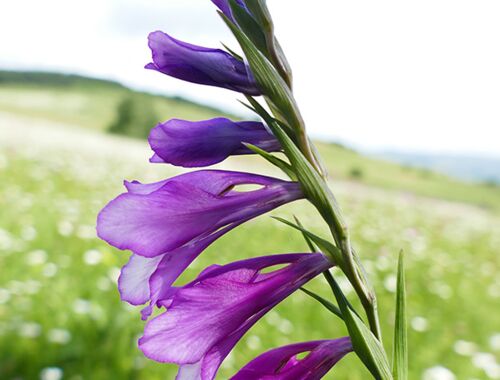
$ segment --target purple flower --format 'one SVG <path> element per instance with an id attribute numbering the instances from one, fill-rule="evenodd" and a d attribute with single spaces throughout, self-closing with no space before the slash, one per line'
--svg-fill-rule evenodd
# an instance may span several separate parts
<path id="1" fill-rule="evenodd" d="M 272 210 L 282 205 L 304 197 L 299 184 L 254 174 L 215 170 L 203 170 L 185 174 L 152 184 L 126 183 L 128 191 L 110 202 L 99 214 L 97 221 L 97 232 L 99 237 L 117 248 L 130 250 L 139 255 L 147 257 L 155 257 L 181 247 L 200 238 L 208 236 L 224 227 L 240 223 Z M 260 185 L 259 189 L 248 191 L 236 191 L 233 187 L 245 184 Z"/>
<path id="2" fill-rule="evenodd" d="M 149 46 L 152 51 L 153 62 L 148 64 L 146 68 L 155 70 L 179 79 L 195 83 L 220 87 L 255 96 L 261 94 L 253 78 L 244 63 L 223 50 L 206 48 L 180 41 L 160 31 L 154 31 L 149 36 Z"/>
<path id="3" fill-rule="evenodd" d="M 215 118 L 210 120 L 194 122 L 176 119 L 170 120 L 155 127 L 149 135 L 149 142 L 155 154 L 151 160 L 153 162 L 162 162 L 185 167 L 197 167 L 213 165 L 222 161 L 231 155 L 252 154 L 251 150 L 245 147 L 242 142 L 250 143 L 270 152 L 281 150 L 279 142 L 266 128 L 262 123 L 249 121 L 239 122 L 234 122 L 225 118 Z"/>
<path id="4" fill-rule="evenodd" d="M 349 337 L 345 337 L 335 340 L 328 340 L 307 342 L 290 345 L 274 349 L 267 352 L 254 359 L 239 371 L 231 380 L 253 380 L 257 379 L 276 380 L 318 380 L 328 373 L 331 368 L 348 353 L 352 351 L 352 345 Z M 302 359 L 297 359 L 297 355 L 303 353 L 309 353 Z"/>
<path id="5" fill-rule="evenodd" d="M 173 285 L 176 280 L 184 271 L 211 243 L 243 222 L 231 225 L 209 235 L 195 240 L 181 247 L 158 256 L 150 258 L 141 256 L 135 254 L 131 255 L 128 263 L 122 268 L 118 283 L 121 299 L 135 306 L 144 304 L 148 302 L 150 304 L 141 311 L 142 319 L 147 319 L 151 314 L 154 306 L 159 306 L 158 302 L 169 297 L 174 290 Z"/>
<path id="6" fill-rule="evenodd" d="M 143 337 L 139 341 L 139 346 L 147 357 L 160 362 L 176 363 L 181 366 L 178 379 L 191 378 L 210 380 L 214 378 L 218 368 L 226 356 L 250 327 L 254 324 L 268 311 L 308 281 L 332 266 L 332 262 L 321 254 L 283 254 L 243 260 L 223 266 L 214 265 L 204 270 L 194 281 L 170 294 L 169 298 L 160 301 L 168 310 L 147 323 Z M 270 272 L 262 273 L 263 269 L 269 268 L 278 265 L 287 265 Z"/>

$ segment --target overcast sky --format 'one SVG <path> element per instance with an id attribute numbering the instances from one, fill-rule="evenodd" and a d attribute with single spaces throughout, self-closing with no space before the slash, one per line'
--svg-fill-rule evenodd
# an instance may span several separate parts
<path id="1" fill-rule="evenodd" d="M 412 1 L 390 0 L 307 0 L 267 0 L 275 18 L 278 36 L 294 68 L 296 97 L 302 109 L 312 135 L 367 149 L 392 148 L 417 151 L 476 153 L 500 156 L 500 0 L 426 0 Z M 210 47 L 219 47 L 222 40 L 235 47 L 235 42 L 222 24 L 209 0 L 19 0 L 0 2 L 0 67 L 71 72 L 114 79 L 136 88 L 183 96 L 243 113 L 232 92 L 182 82 L 142 68 L 150 59 L 146 38 L 149 31 L 161 29 L 180 39 Z"/>

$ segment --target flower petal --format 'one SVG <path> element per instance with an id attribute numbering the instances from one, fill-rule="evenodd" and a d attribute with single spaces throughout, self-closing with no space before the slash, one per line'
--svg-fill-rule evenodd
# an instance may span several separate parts
<path id="1" fill-rule="evenodd" d="M 280 144 L 261 122 L 234 122 L 225 118 L 216 118 L 214 119 L 195 122 L 173 119 L 159 125 L 152 130 L 149 136 L 149 142 L 155 154 L 151 160 L 155 162 L 163 162 L 185 167 L 197 167 L 213 165 L 222 161 L 231 155 L 248 154 L 254 153 L 244 146 L 242 142 L 250 143 L 268 151 L 280 151 Z"/>
<path id="2" fill-rule="evenodd" d="M 249 74 L 244 63 L 223 50 L 206 48 L 180 41 L 160 31 L 155 31 L 149 35 L 149 46 L 152 50 L 153 62 L 147 65 L 146 68 L 158 71 L 173 77 L 190 82 L 226 88 L 249 95 L 260 95 L 260 91 L 257 87 L 255 82 Z"/>
<path id="3" fill-rule="evenodd" d="M 303 196 L 299 184 L 261 176 L 243 173 L 219 171 L 201 171 L 186 174 L 153 184 L 143 185 L 136 182 L 127 183 L 128 192 L 119 196 L 105 207 L 98 216 L 97 229 L 99 237 L 118 248 L 131 250 L 136 254 L 147 257 L 154 257 L 181 247 L 194 239 L 211 234 L 225 226 L 255 217 Z M 251 191 L 231 191 L 231 187 L 242 184 L 256 184 L 264 187 Z"/>
<path id="4" fill-rule="evenodd" d="M 217 357 L 225 357 L 229 351 L 251 325 L 266 312 L 312 278 L 333 265 L 323 254 L 284 254 L 244 260 L 222 266 L 213 267 L 205 271 L 193 282 L 177 290 L 168 302 L 169 306 L 167 311 L 147 323 L 144 335 L 140 340 L 140 347 L 147 357 L 162 362 L 170 362 L 180 364 L 191 364 L 204 360 L 209 360 L 212 351 Z M 288 264 L 283 268 L 267 273 L 261 273 L 262 269 L 283 264 Z"/>
<path id="5" fill-rule="evenodd" d="M 253 380 L 257 379 L 280 380 L 318 380 L 328 373 L 331 368 L 348 353 L 352 351 L 352 346 L 349 336 L 335 340 L 330 340 L 307 342 L 290 345 L 274 349 L 267 352 L 254 359 L 239 371 L 231 380 Z M 302 359 L 297 359 L 297 355 L 307 352 L 307 356 Z"/>

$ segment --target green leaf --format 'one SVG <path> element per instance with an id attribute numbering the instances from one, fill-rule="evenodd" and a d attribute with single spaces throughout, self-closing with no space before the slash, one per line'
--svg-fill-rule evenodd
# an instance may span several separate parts
<path id="1" fill-rule="evenodd" d="M 275 166 L 279 168 L 291 179 L 295 181 L 297 179 L 292 167 L 288 163 L 266 151 L 252 144 L 248 143 L 244 143 L 242 144 L 255 153 L 259 155 Z"/>
<path id="2" fill-rule="evenodd" d="M 287 125 L 297 132 L 301 129 L 303 124 L 298 107 L 291 91 L 284 80 L 273 65 L 248 37 L 229 19 L 223 13 L 219 12 L 222 18 L 234 34 L 240 45 L 246 57 L 258 85 L 263 93 L 272 103 L 278 111 L 280 116 Z"/>
<path id="3" fill-rule="evenodd" d="M 332 285 L 339 306 L 351 338 L 354 350 L 367 368 L 377 380 L 393 380 L 388 361 L 384 349 L 379 341 L 359 317 L 356 313 L 352 311 L 347 300 L 342 292 L 339 285 L 334 281 Z"/>
<path id="4" fill-rule="evenodd" d="M 284 219 L 279 217 L 273 217 L 274 219 L 279 221 L 287 225 L 300 231 L 313 241 L 319 248 L 322 252 L 331 256 L 334 261 L 336 265 L 342 268 L 343 264 L 343 258 L 340 250 L 331 243 L 307 230 L 302 227 Z"/>
<path id="5" fill-rule="evenodd" d="M 402 250 L 399 255 L 398 270 L 396 305 L 395 330 L 394 335 L 393 369 L 393 375 L 395 380 L 408 380 L 408 357 L 407 334 L 406 296 L 405 281 L 404 254 Z"/>
<path id="6" fill-rule="evenodd" d="M 243 104 L 262 118 L 271 129 L 274 124 L 282 125 L 281 126 L 289 136 L 293 141 L 295 137 L 293 131 L 290 127 L 285 124 L 279 124 L 279 121 L 269 114 L 265 108 L 256 100 L 250 96 L 246 96 L 247 100 L 249 101 L 250 105 Z"/>
<path id="7" fill-rule="evenodd" d="M 301 231 L 303 237 L 307 244 L 310 251 L 314 253 L 315 252 L 317 251 L 316 247 L 307 234 Z M 298 218 L 294 215 L 294 218 L 296 222 L 296 225 L 302 228 L 304 228 L 302 224 Z"/>
<path id="8" fill-rule="evenodd" d="M 241 61 L 243 61 L 243 57 L 237 53 L 229 47 L 226 44 L 222 43 L 223 47 L 235 58 Z"/>
<path id="9" fill-rule="evenodd" d="M 319 302 L 327 309 L 334 314 L 340 318 L 343 319 L 342 313 L 338 307 L 329 301 L 320 296 L 315 293 L 304 288 L 300 288 L 302 291 Z"/>

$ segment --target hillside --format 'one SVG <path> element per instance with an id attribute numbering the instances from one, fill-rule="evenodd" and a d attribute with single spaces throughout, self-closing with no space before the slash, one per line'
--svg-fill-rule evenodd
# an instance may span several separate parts
<path id="1" fill-rule="evenodd" d="M 0 111 L 12 114 L 32 117 L 76 127 L 105 131 L 122 119 L 117 115 L 121 105 L 133 104 L 142 113 L 129 122 L 130 126 L 117 133 L 143 137 L 154 123 L 176 117 L 194 120 L 199 120 L 222 115 L 232 117 L 222 111 L 182 99 L 135 92 L 115 82 L 93 79 L 80 76 L 30 72 L 31 73 L 0 71 Z M 318 142 L 318 146 L 332 179 L 349 180 L 377 187 L 405 191 L 419 195 L 469 203 L 500 212 L 500 187 L 489 184 L 478 184 L 463 182 L 429 170 L 416 168 L 380 159 L 370 158 L 340 145 Z"/>
<path id="2" fill-rule="evenodd" d="M 57 84 L 12 82 L 0 84 L 0 222 L 0 378 L 37 379 L 44 368 L 60 368 L 68 379 L 118 379 L 159 380 L 174 377 L 175 367 L 146 360 L 137 349 L 137 340 L 144 326 L 138 317 L 139 310 L 120 302 L 116 288 L 117 275 L 128 255 L 109 246 L 95 237 L 95 217 L 105 203 L 123 191 L 122 179 L 156 181 L 180 172 L 175 168 L 147 163 L 150 151 L 145 140 L 102 133 L 114 121 L 117 106 L 125 96 L 144 96 L 154 102 L 161 118 L 180 117 L 195 119 L 216 116 L 218 111 L 184 101 L 133 92 L 113 83 L 68 78 Z M 362 258 L 378 292 L 382 326 L 387 347 L 390 353 L 394 303 L 395 257 L 401 248 L 407 253 L 407 274 L 409 303 L 410 379 L 422 379 L 427 369 L 439 366 L 449 368 L 460 379 L 485 379 L 485 359 L 498 354 L 498 319 L 494 313 L 500 296 L 498 277 L 499 214 L 498 189 L 454 181 L 444 176 L 366 157 L 339 145 L 318 143 L 332 177 L 331 185 L 344 210 L 352 231 L 353 241 Z M 318 303 L 298 292 L 270 312 L 248 333 L 223 365 L 219 379 L 227 379 L 251 358 L 270 348 L 299 341 L 344 336 L 345 330 L 334 317 L 324 313 Z M 207 266 L 270 253 L 303 252 L 306 247 L 301 235 L 264 215 L 234 230 L 208 249 L 180 279 L 180 284 L 189 281 Z M 304 202 L 297 202 L 274 211 L 272 215 L 288 217 L 295 213 L 306 226 L 323 235 L 326 231 L 311 207 Z M 364 380 L 370 377 L 356 363 L 356 357 L 350 354 L 326 379 Z M 219 168 L 276 174 L 271 168 L 256 157 L 237 157 L 225 161 Z M 332 300 L 321 277 L 306 286 Z M 336 275 L 347 295 L 351 290 L 336 270 Z"/>

